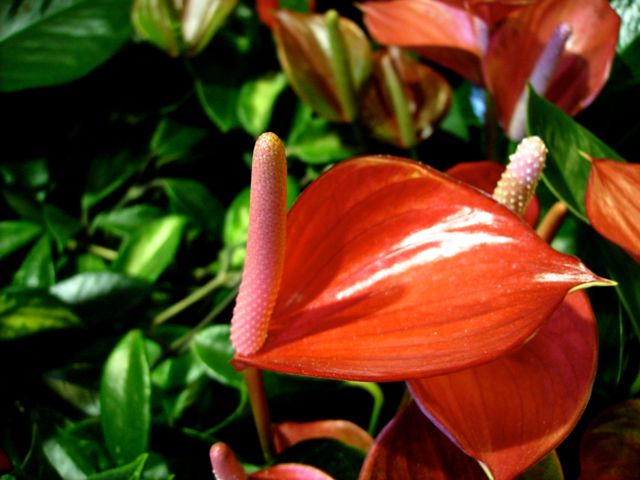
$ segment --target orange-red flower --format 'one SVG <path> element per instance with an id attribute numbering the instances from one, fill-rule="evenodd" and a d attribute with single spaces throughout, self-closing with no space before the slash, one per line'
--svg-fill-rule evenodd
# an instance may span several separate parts
<path id="1" fill-rule="evenodd" d="M 571 115 L 587 106 L 601 90 L 608 76 L 615 52 L 620 20 L 606 0 L 541 0 L 537 1 L 411 0 L 370 1 L 362 5 L 365 23 L 374 39 L 383 44 L 410 48 L 425 57 L 454 70 L 478 85 L 485 85 L 494 98 L 498 117 L 511 138 L 522 138 L 524 131 L 524 110 L 527 82 L 537 91 Z"/>

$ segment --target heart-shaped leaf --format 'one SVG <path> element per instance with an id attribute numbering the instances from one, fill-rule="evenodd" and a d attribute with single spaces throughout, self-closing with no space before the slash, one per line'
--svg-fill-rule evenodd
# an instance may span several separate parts
<path id="1" fill-rule="evenodd" d="M 579 285 L 600 280 L 576 259 L 554 251 L 513 213 L 482 193 L 428 167 L 407 160 L 385 157 L 363 157 L 339 164 L 308 187 L 299 198 L 288 216 L 286 251 L 282 281 L 265 344 L 257 353 L 235 359 L 261 368 L 306 375 L 357 380 L 399 380 L 451 372 L 495 358 L 523 344 L 553 312 L 568 290 Z"/>
<path id="2" fill-rule="evenodd" d="M 410 387 L 417 404 L 435 423 L 467 453 L 485 464 L 496 479 L 509 479 L 527 470 L 558 445 L 575 426 L 589 398 L 596 370 L 597 338 L 595 319 L 585 292 L 577 292 L 568 296 L 535 336 L 520 349 L 488 364 L 446 375 L 410 381 Z"/>

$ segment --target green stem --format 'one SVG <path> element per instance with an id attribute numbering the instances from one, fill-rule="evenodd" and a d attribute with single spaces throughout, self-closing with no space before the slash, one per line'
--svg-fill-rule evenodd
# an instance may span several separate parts
<path id="1" fill-rule="evenodd" d="M 357 114 L 357 107 L 352 76 L 351 75 L 349 56 L 346 50 L 343 37 L 340 31 L 340 18 L 338 13 L 332 9 L 325 14 L 325 19 L 328 35 L 330 50 L 330 58 L 333 76 L 335 80 L 340 102 L 349 120 L 354 120 Z"/>
<path id="2" fill-rule="evenodd" d="M 408 102 L 401 82 L 393 66 L 389 55 L 384 55 L 381 60 L 381 65 L 384 77 L 386 87 L 391 97 L 392 104 L 400 135 L 401 141 L 406 148 L 412 147 L 416 142 L 415 133 L 413 129 L 413 124 Z"/>
<path id="3" fill-rule="evenodd" d="M 376 431 L 380 415 L 384 401 L 384 396 L 380 387 L 377 383 L 349 381 L 345 381 L 344 384 L 351 387 L 360 388 L 366 391 L 371 395 L 373 402 L 370 419 L 367 431 L 370 435 L 375 436 Z"/>
<path id="4" fill-rule="evenodd" d="M 273 460 L 274 447 L 273 449 L 273 437 L 270 417 L 266 393 L 264 387 L 261 371 L 252 367 L 247 367 L 244 371 L 244 378 L 248 389 L 249 397 L 260 444 L 266 462 L 269 463 Z"/>
<path id="5" fill-rule="evenodd" d="M 88 252 L 92 253 L 97 256 L 106 260 L 110 261 L 114 261 L 118 256 L 118 252 L 114 250 L 108 248 L 93 244 L 89 244 L 87 248 Z"/>

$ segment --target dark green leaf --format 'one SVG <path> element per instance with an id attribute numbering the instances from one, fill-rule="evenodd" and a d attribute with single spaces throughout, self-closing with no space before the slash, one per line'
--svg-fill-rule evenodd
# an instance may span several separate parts
<path id="1" fill-rule="evenodd" d="M 32 197 L 17 189 L 5 188 L 2 192 L 5 199 L 10 208 L 18 214 L 22 219 L 31 220 L 37 222 L 42 222 L 42 209 L 41 204 L 37 203 Z"/>
<path id="2" fill-rule="evenodd" d="M 101 421 L 106 444 L 113 458 L 120 464 L 130 462 L 147 450 L 151 421 L 150 403 L 151 393 L 150 372 L 145 352 L 143 336 L 140 331 L 135 330 L 128 333 L 115 347 L 106 362 L 100 389 Z"/>
<path id="3" fill-rule="evenodd" d="M 45 377 L 45 383 L 62 398 L 80 410 L 87 415 L 94 416 L 98 416 L 100 412 L 99 393 L 95 390 L 90 389 L 63 379 L 50 376 Z"/>
<path id="4" fill-rule="evenodd" d="M 0 222 L 0 259 L 10 254 L 24 245 L 35 239 L 41 233 L 42 229 L 39 225 L 29 221 L 19 220 L 14 221 L 4 221 Z"/>
<path id="5" fill-rule="evenodd" d="M 223 230 L 223 240 L 226 246 L 233 247 L 243 245 L 246 243 L 248 229 L 249 215 L 249 207 L 250 189 L 247 187 L 240 192 L 233 200 L 225 215 Z"/>
<path id="6" fill-rule="evenodd" d="M 132 308 L 145 298 L 150 292 L 150 284 L 142 280 L 124 275 L 120 273 L 107 271 L 81 273 L 53 285 L 49 290 L 50 294 L 67 304 L 71 306 L 85 317 L 100 319 L 116 318 L 122 313 Z"/>
<path id="7" fill-rule="evenodd" d="M 125 243 L 121 249 L 113 267 L 117 271 L 152 282 L 154 282 L 172 262 L 179 247 L 186 222 L 184 217 L 176 215 L 170 215 L 148 223 L 139 228 Z"/>
<path id="8" fill-rule="evenodd" d="M 239 121 L 237 117 L 237 105 L 239 94 L 237 86 L 225 76 L 224 68 L 221 64 L 219 67 L 211 67 L 219 70 L 211 75 L 217 79 L 206 80 L 201 78 L 196 78 L 195 86 L 198 97 L 205 112 L 209 118 L 222 132 L 226 132 L 239 125 Z"/>
<path id="9" fill-rule="evenodd" d="M 31 288 L 46 288 L 55 282 L 55 272 L 52 258 L 50 238 L 44 234 L 31 249 L 14 276 L 13 283 L 17 286 Z"/>
<path id="10" fill-rule="evenodd" d="M 5 291 L 0 294 L 0 340 L 9 340 L 50 330 L 81 326 L 80 320 L 56 299 L 45 295 L 26 293 L 14 291 Z"/>
<path id="11" fill-rule="evenodd" d="M 528 134 L 540 136 L 547 146 L 549 153 L 546 166 L 543 172 L 544 181 L 557 197 L 565 202 L 571 211 L 581 219 L 587 222 L 584 203 L 584 195 L 591 166 L 589 162 L 579 154 L 583 152 L 595 158 L 620 159 L 619 155 L 601 141 L 590 132 L 578 124 L 569 116 L 530 89 L 528 112 Z"/>
<path id="12" fill-rule="evenodd" d="M 46 0 L 16 1 L 4 1 L 0 7 L 0 62 L 2 66 L 0 73 L 0 90 L 7 91 L 64 83 L 84 75 L 111 57 L 131 35 L 130 12 L 131 0 Z"/>
<path id="13" fill-rule="evenodd" d="M 86 190 L 82 197 L 82 205 L 83 209 L 88 210 L 112 193 L 121 186 L 135 173 L 141 168 L 144 158 L 134 157 L 127 152 L 123 152 L 114 156 L 105 156 L 98 158 L 92 162 L 87 181 Z"/>
<path id="14" fill-rule="evenodd" d="M 129 463 L 120 467 L 105 471 L 88 477 L 87 480 L 140 480 L 142 477 L 142 473 L 149 455 L 145 453 L 137 457 L 136 459 Z"/>
<path id="15" fill-rule="evenodd" d="M 640 33 L 628 45 L 620 54 L 621 58 L 630 70 L 633 77 L 636 81 L 640 81 Z M 640 14 L 640 7 L 637 12 Z"/>
<path id="16" fill-rule="evenodd" d="M 191 348 L 196 356 L 207 368 L 207 372 L 212 378 L 221 383 L 239 389 L 244 387 L 243 376 L 231 366 L 231 361 L 234 351 L 229 338 L 229 325 L 213 325 L 199 332 L 194 338 L 191 344 Z"/>
<path id="17" fill-rule="evenodd" d="M 196 226 L 207 232 L 213 237 L 217 237 L 220 232 L 223 214 L 223 208 L 219 201 L 213 196 L 205 185 L 197 181 L 189 179 L 171 178 L 167 178 L 160 181 L 170 200 L 173 212 L 184 215 Z"/>
<path id="18" fill-rule="evenodd" d="M 286 450 L 276 459 L 276 463 L 300 463 L 314 466 L 326 472 L 337 480 L 346 480 L 357 478 L 364 460 L 365 455 L 361 450 L 348 446 L 338 441 L 325 439 L 319 439 L 315 440 L 309 440 L 298 443 Z"/>
<path id="19" fill-rule="evenodd" d="M 97 229 L 119 236 L 125 236 L 129 235 L 141 227 L 140 225 L 159 218 L 163 216 L 163 211 L 159 208 L 152 205 L 142 204 L 132 206 L 110 211 L 102 212 L 97 215 L 92 224 L 92 229 Z"/>
<path id="20" fill-rule="evenodd" d="M 288 84 L 286 75 L 282 72 L 271 73 L 245 83 L 240 90 L 237 107 L 237 116 L 241 125 L 247 132 L 255 137 L 266 131 L 270 123 L 275 104 L 278 98 Z"/>
<path id="21" fill-rule="evenodd" d="M 7 185 L 13 185 L 29 189 L 36 189 L 45 186 L 49 180 L 49 172 L 46 160 L 42 158 L 26 161 L 7 162 L 0 166 L 0 171 L 4 180 Z"/>
<path id="22" fill-rule="evenodd" d="M 206 130 L 187 126 L 173 120 L 165 118 L 158 124 L 151 141 L 151 149 L 153 153 L 162 159 L 161 163 L 165 163 L 183 156 L 196 145 L 207 136 Z"/>
<path id="23" fill-rule="evenodd" d="M 63 479 L 70 479 L 85 478 L 96 471 L 86 456 L 84 445 L 77 439 L 65 431 L 61 431 L 57 434 L 43 443 L 43 451 L 49 462 Z"/>
<path id="24" fill-rule="evenodd" d="M 53 205 L 45 204 L 43 210 L 43 217 L 49 231 L 56 242 L 59 251 L 62 251 L 66 246 L 68 241 L 78 234 L 82 229 L 82 225 L 79 220 L 76 219 Z"/>

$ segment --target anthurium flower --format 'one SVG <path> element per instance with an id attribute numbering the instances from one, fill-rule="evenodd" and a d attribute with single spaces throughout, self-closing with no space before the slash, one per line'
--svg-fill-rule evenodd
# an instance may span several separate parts
<path id="1" fill-rule="evenodd" d="M 210 459 L 214 476 L 216 480 L 334 480 L 331 476 L 321 470 L 308 465 L 293 463 L 278 464 L 250 474 L 246 474 L 242 466 L 235 456 L 233 452 L 227 445 L 222 442 L 218 442 L 211 447 L 210 452 Z"/>
<path id="2" fill-rule="evenodd" d="M 375 40 L 385 45 L 393 45 L 410 48 L 427 58 L 454 70 L 476 84 L 484 85 L 493 96 L 499 120 L 509 135 L 516 139 L 523 137 L 527 86 L 528 82 L 539 93 L 572 115 L 587 106 L 597 95 L 607 79 L 615 52 L 620 19 L 606 0 L 543 0 L 532 2 L 482 2 L 427 0 L 392 0 L 381 2 L 367 2 L 362 6 L 366 25 Z"/>
<path id="3" fill-rule="evenodd" d="M 279 0 L 256 0 L 256 7 L 260 20 L 270 28 L 273 28 L 274 22 L 275 21 L 273 15 L 275 12 L 282 8 L 281 1 Z M 315 0 L 309 0 L 305 3 L 307 3 L 308 11 L 312 12 L 315 8 Z M 285 8 L 289 6 L 288 4 Z"/>
<path id="4" fill-rule="evenodd" d="M 279 9 L 274 15 L 275 21 L 273 29 L 279 61 L 294 90 L 301 99 L 321 116 L 333 121 L 348 122 L 355 118 L 357 111 L 356 99 L 371 71 L 371 49 L 369 41 L 362 30 L 353 21 L 338 16 L 335 11 L 330 11 L 326 15 L 297 13 Z"/>
<path id="5" fill-rule="evenodd" d="M 363 93 L 360 103 L 360 116 L 363 123 L 377 139 L 405 148 L 414 146 L 429 137 L 433 133 L 435 125 L 442 119 L 448 110 L 452 95 L 450 86 L 444 78 L 433 69 L 412 59 L 398 48 L 376 50 L 373 57 L 373 74 Z"/>
<path id="6" fill-rule="evenodd" d="M 586 212 L 593 227 L 603 236 L 625 249 L 636 261 L 640 262 L 640 201 L 638 192 L 640 192 L 640 165 L 604 159 L 591 159 L 592 166 L 586 192 Z"/>
<path id="7" fill-rule="evenodd" d="M 132 21 L 139 35 L 174 57 L 183 54 L 187 56 L 194 56 L 201 52 L 208 44 L 215 33 L 224 23 L 237 4 L 237 0 L 135 0 L 132 9 Z"/>
<path id="8" fill-rule="evenodd" d="M 602 281 L 576 259 L 552 250 L 512 211 L 476 189 L 418 163 L 394 157 L 367 156 L 343 162 L 327 172 L 305 190 L 287 216 L 284 247 L 272 234 L 249 236 L 247 262 L 232 323 L 232 341 L 236 350 L 235 363 L 283 372 L 332 378 L 381 381 L 408 380 L 417 402 L 462 449 L 484 462 L 497 479 L 525 470 L 556 446 L 574 425 L 589 395 L 595 369 L 595 325 L 586 296 L 572 295 L 562 303 L 568 290 Z M 280 172 L 285 157 L 273 133 L 259 138 L 254 153 L 252 188 L 255 192 L 268 191 L 259 182 L 275 182 L 277 177 L 260 171 L 266 167 Z M 545 150 L 540 139 L 528 139 L 516 153 L 504 177 L 515 178 L 532 153 L 542 162 Z M 258 192 L 250 207 L 258 219 L 283 218 L 286 212 L 280 200 L 268 201 Z M 272 258 L 283 258 L 281 281 L 255 283 L 256 271 L 264 270 L 265 279 L 274 273 Z M 260 243 L 269 256 L 252 255 L 253 242 Z M 442 392 L 442 399 L 432 399 L 430 384 Z M 268 226 L 257 220 L 256 232 Z M 517 404 L 504 411 L 510 398 Z M 492 391 L 483 395 L 485 385 L 491 385 Z M 473 418 L 462 415 L 467 407 Z"/>

